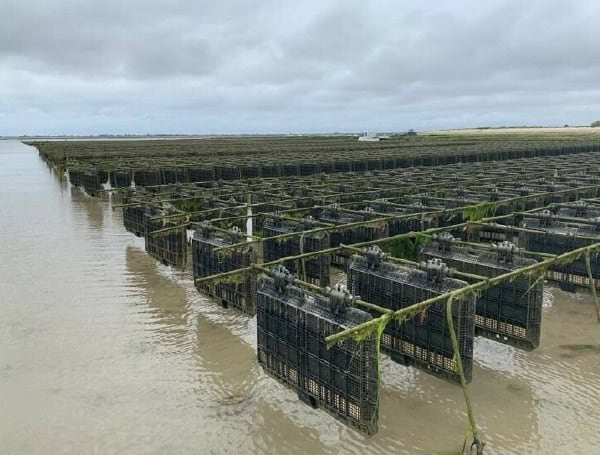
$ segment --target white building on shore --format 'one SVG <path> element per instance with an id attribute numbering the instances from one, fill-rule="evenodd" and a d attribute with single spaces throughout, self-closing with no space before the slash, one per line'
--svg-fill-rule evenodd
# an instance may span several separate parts
<path id="1" fill-rule="evenodd" d="M 358 137 L 358 141 L 367 141 L 372 142 L 384 140 L 388 139 L 388 137 L 386 136 L 378 136 L 376 133 L 372 132 L 365 132 L 360 136 Z"/>

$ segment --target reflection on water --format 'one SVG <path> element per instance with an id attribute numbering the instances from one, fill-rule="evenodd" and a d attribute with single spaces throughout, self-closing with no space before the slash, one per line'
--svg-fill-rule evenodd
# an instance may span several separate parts
<path id="1" fill-rule="evenodd" d="M 104 224 L 105 206 L 97 203 L 98 201 L 84 193 L 82 189 L 71 185 L 70 189 L 73 212 L 78 213 L 84 212 L 87 217 L 89 229 L 96 232 L 102 230 Z"/>
<path id="2" fill-rule="evenodd" d="M 0 432 L 3 452 L 12 453 L 275 453 L 280 454 L 321 453 L 425 453 L 459 451 L 466 422 L 461 389 L 412 368 L 401 367 L 383 356 L 380 432 L 370 439 L 348 428 L 325 413 L 301 404 L 293 392 L 265 375 L 255 361 L 255 320 L 226 309 L 195 292 L 190 275 L 158 264 L 143 252 L 143 241 L 124 231 L 120 211 L 111 209 L 111 201 L 90 198 L 38 158 L 36 151 L 15 142 L 0 141 Z M 477 339 L 471 396 L 489 453 L 594 453 L 600 443 L 600 391 L 600 329 L 594 322 L 591 297 L 554 290 L 545 294 L 542 347 L 528 354 L 484 339 Z"/>

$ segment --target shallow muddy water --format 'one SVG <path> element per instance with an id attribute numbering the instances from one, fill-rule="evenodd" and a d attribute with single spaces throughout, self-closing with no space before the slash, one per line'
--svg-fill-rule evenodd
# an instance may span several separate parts
<path id="1" fill-rule="evenodd" d="M 0 453 L 271 453 L 275 454 L 406 453 L 456 452 L 461 446 L 466 423 L 461 388 L 383 358 L 380 432 L 370 439 L 342 424 L 329 415 L 300 403 L 294 393 L 263 373 L 255 359 L 255 320 L 223 308 L 196 292 L 188 275 L 158 264 L 143 252 L 143 241 L 124 231 L 120 211 L 111 211 L 111 202 L 92 199 L 63 181 L 38 157 L 36 150 L 14 141 L 0 141 Z M 504 454 L 597 453 L 600 442 L 600 326 L 596 325 L 591 297 L 547 289 L 545 300 L 542 347 L 528 354 L 478 338 L 476 345 L 476 359 L 470 393 L 488 453 Z"/>

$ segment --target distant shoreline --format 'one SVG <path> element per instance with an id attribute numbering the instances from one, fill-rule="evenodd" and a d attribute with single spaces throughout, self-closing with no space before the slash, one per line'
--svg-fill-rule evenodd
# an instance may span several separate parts
<path id="1" fill-rule="evenodd" d="M 490 127 L 455 129 L 428 131 L 422 134 L 430 134 L 434 135 L 441 134 L 474 134 L 478 135 L 493 134 L 534 134 L 538 133 L 561 134 L 595 134 L 600 135 L 600 128 L 593 128 L 589 126 L 577 126 L 555 127 Z"/>
<path id="2" fill-rule="evenodd" d="M 68 135 L 39 135 L 11 136 L 0 136 L 0 140 L 44 141 L 47 140 L 71 140 L 75 141 L 86 140 L 154 140 L 193 139 L 235 138 L 252 138 L 275 137 L 337 137 L 358 136 L 362 133 L 351 132 L 343 133 L 279 133 L 269 134 L 265 133 L 247 134 L 165 134 L 150 135 L 148 134 L 134 135 Z M 381 133 L 384 134 L 402 134 L 400 133 Z"/>
<path id="3" fill-rule="evenodd" d="M 0 140 L 41 141 L 53 141 L 120 140 L 158 140 L 191 139 L 240 138 L 285 137 L 313 137 L 358 136 L 362 133 L 354 132 L 334 132 L 332 133 L 279 133 L 269 134 L 265 133 L 247 134 L 159 134 L 153 135 L 147 134 L 133 135 L 135 134 L 115 135 L 104 134 L 100 135 L 60 135 L 56 136 L 50 135 L 0 136 Z M 588 126 L 568 126 L 562 127 L 556 126 L 552 127 L 544 126 L 516 126 L 514 127 L 480 127 L 416 131 L 420 135 L 427 135 L 470 134 L 477 135 L 500 134 L 567 134 L 600 135 L 600 128 Z M 396 132 L 380 132 L 378 133 L 392 136 L 405 134 L 405 130 Z"/>

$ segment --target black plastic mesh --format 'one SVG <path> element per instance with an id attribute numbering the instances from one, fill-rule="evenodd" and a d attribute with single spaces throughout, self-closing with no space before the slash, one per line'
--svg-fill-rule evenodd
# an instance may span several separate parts
<path id="1" fill-rule="evenodd" d="M 287 239 L 263 240 L 263 249 L 264 261 L 268 262 L 282 258 L 301 254 L 301 240 L 304 244 L 302 249 L 304 253 L 323 250 L 329 248 L 329 234 L 325 233 L 305 234 L 302 238 L 297 236 Z M 305 274 L 298 274 L 298 270 L 303 264 L 299 261 L 289 261 L 283 264 L 289 271 L 298 275 L 300 279 L 322 287 L 329 285 L 330 281 L 330 267 L 331 259 L 329 255 L 322 255 L 317 258 L 304 260 Z M 268 218 L 263 225 L 263 237 L 270 237 L 292 232 L 297 232 L 312 228 L 296 221 Z"/>
<path id="2" fill-rule="evenodd" d="M 543 282 L 535 282 L 535 278 L 522 275 L 510 281 L 506 281 L 481 293 L 476 304 L 475 333 L 484 337 L 530 351 L 539 346 L 541 333 Z M 441 247 L 437 241 L 422 247 L 421 259 L 439 258 L 449 267 L 464 272 L 487 277 L 493 277 L 534 264 L 536 260 L 514 256 L 510 262 L 500 262 L 497 253 L 480 249 L 452 245 L 449 251 Z"/>
<path id="3" fill-rule="evenodd" d="M 532 251 L 553 254 L 560 254 L 593 244 L 600 241 L 600 231 L 595 224 L 587 224 L 565 223 L 549 218 L 524 218 L 523 225 L 531 230 L 519 232 L 519 245 L 527 250 Z M 551 266 L 547 274 L 548 278 L 559 283 L 560 287 L 569 291 L 574 291 L 578 287 L 590 287 L 584 256 L 576 261 L 566 264 L 556 264 Z M 600 279 L 600 259 L 597 254 L 591 256 L 591 270 L 594 280 Z M 535 232 L 532 228 L 540 232 Z"/>
<path id="4" fill-rule="evenodd" d="M 406 364 L 413 364 L 427 372 L 455 382 L 460 381 L 453 358 L 453 349 L 446 320 L 446 302 L 439 302 L 432 305 L 423 313 L 403 323 L 393 322 L 388 324 L 382 338 L 382 348 L 390 354 L 393 360 Z M 465 282 L 448 278 L 438 282 L 431 281 L 425 272 L 382 262 L 371 268 L 364 256 L 353 256 L 348 269 L 348 285 L 351 292 L 366 301 L 393 310 L 398 310 L 447 292 L 466 286 Z M 472 376 L 475 298 L 453 302 L 453 322 L 459 345 L 465 376 L 469 382 Z"/>
<path id="5" fill-rule="evenodd" d="M 123 220 L 126 230 L 134 234 L 139 237 L 143 236 L 145 232 L 145 216 L 146 208 L 143 206 L 130 206 L 128 207 L 123 207 Z"/>
<path id="6" fill-rule="evenodd" d="M 229 235 L 221 232 L 196 230 L 192 240 L 192 257 L 194 278 L 206 277 L 212 275 L 246 267 L 256 262 L 254 252 L 251 247 L 240 247 L 220 254 L 214 251 L 215 248 L 240 242 L 240 237 L 236 234 Z M 196 283 L 197 289 L 206 293 L 215 298 L 219 299 L 224 306 L 232 306 L 248 314 L 253 315 L 255 311 L 256 277 L 252 274 L 242 278 L 240 282 L 218 284 L 206 283 Z"/>
<path id="7" fill-rule="evenodd" d="M 327 349 L 325 337 L 371 319 L 370 314 L 352 307 L 340 308 L 330 302 L 329 298 L 302 291 L 289 284 L 283 291 L 277 288 L 273 279 L 266 278 L 260 282 L 257 295 L 257 346 L 259 362 L 268 373 L 298 391 L 299 397 L 312 405 L 324 408 L 341 420 L 369 434 L 377 433 L 378 425 L 378 360 L 374 335 L 360 343 L 348 340 Z"/>
<path id="8" fill-rule="evenodd" d="M 187 263 L 187 233 L 185 227 L 170 230 L 159 234 L 149 235 L 151 232 L 160 230 L 169 227 L 169 225 L 164 226 L 160 219 L 151 219 L 155 214 L 149 208 L 144 215 L 145 221 L 145 228 L 144 232 L 145 242 L 145 249 L 147 253 L 164 264 L 173 266 L 184 269 Z"/>

